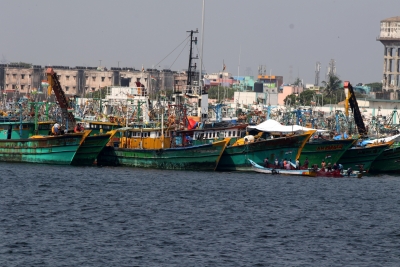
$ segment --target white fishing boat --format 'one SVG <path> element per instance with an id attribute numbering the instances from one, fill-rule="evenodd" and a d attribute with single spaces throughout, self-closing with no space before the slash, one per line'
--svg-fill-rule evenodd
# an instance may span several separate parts
<path id="1" fill-rule="evenodd" d="M 260 173 L 270 174 L 275 175 L 275 174 L 284 175 L 304 176 L 308 176 L 315 177 L 316 175 L 316 173 L 310 170 L 292 170 L 282 169 L 266 168 L 260 165 L 249 159 L 248 160 L 252 166 L 252 170 L 253 170 Z"/>

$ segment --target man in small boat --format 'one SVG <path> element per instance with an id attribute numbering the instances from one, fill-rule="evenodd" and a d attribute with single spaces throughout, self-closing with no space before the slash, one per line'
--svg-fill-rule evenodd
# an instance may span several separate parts
<path id="1" fill-rule="evenodd" d="M 324 160 L 322 160 L 321 165 L 321 171 L 325 171 L 326 164 Z"/>
<path id="2" fill-rule="evenodd" d="M 340 169 L 340 173 L 344 172 L 343 171 L 343 165 L 339 163 L 338 166 L 339 171 Z"/>
<path id="3" fill-rule="evenodd" d="M 296 160 L 296 169 L 300 169 L 300 162 L 298 157 Z"/>
<path id="4" fill-rule="evenodd" d="M 269 160 L 267 156 L 264 160 L 264 167 L 267 168 L 269 167 Z"/>
<path id="5" fill-rule="evenodd" d="M 284 167 L 284 162 L 282 158 L 279 163 L 280 170 L 281 169 L 285 168 Z"/>
<path id="6" fill-rule="evenodd" d="M 306 159 L 304 162 L 303 168 L 308 169 L 309 161 L 307 156 Z"/>
<path id="7" fill-rule="evenodd" d="M 275 165 L 275 169 L 279 168 L 279 162 L 277 158 L 276 157 L 274 164 L 275 162 L 274 167 Z"/>
<path id="8" fill-rule="evenodd" d="M 317 172 L 318 170 L 318 165 L 316 164 L 314 164 L 312 169 L 313 169 L 314 172 Z"/>
<path id="9" fill-rule="evenodd" d="M 285 167 L 286 170 L 291 170 L 291 166 L 290 161 L 287 161 Z"/>
<path id="10" fill-rule="evenodd" d="M 335 171 L 338 170 L 338 166 L 336 162 L 335 162 L 333 166 L 333 170 Z"/>
<path id="11" fill-rule="evenodd" d="M 328 163 L 327 170 L 329 172 L 333 171 L 332 170 L 332 166 L 331 163 Z"/>
<path id="12" fill-rule="evenodd" d="M 347 171 L 347 176 L 350 176 L 353 172 L 352 168 L 350 166 Z"/>

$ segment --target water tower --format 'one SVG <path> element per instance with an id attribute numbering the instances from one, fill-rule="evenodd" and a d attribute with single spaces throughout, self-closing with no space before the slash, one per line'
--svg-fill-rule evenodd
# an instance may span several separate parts
<path id="1" fill-rule="evenodd" d="M 395 98 L 400 99 L 399 95 L 400 89 L 400 16 L 396 16 L 398 17 L 393 17 L 382 20 L 380 24 L 380 34 L 377 40 L 381 42 L 384 46 L 384 52 L 383 81 L 383 89 L 388 90 L 393 89 L 395 93 Z"/>

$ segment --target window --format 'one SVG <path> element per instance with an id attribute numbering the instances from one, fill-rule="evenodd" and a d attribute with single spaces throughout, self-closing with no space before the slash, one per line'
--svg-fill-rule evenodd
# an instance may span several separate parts
<path id="1" fill-rule="evenodd" d="M 73 79 L 76 80 L 76 76 L 73 76 Z"/>
<path id="2" fill-rule="evenodd" d="M 111 77 L 107 77 L 109 78 L 109 81 L 111 81 Z"/>
<path id="3" fill-rule="evenodd" d="M 66 91 L 69 91 L 69 87 L 67 85 L 65 88 Z"/>
<path id="4" fill-rule="evenodd" d="M 136 78 L 136 81 L 139 82 L 140 82 L 140 78 Z"/>
<path id="5" fill-rule="evenodd" d="M 90 89 L 93 91 L 95 91 L 95 88 L 93 87 Z"/>
<path id="6" fill-rule="evenodd" d="M 12 86 L 12 89 L 16 89 L 16 85 L 14 83 Z"/>
<path id="7" fill-rule="evenodd" d="M 101 77 L 101 81 L 104 82 L 105 78 L 106 77 Z"/>
<path id="8" fill-rule="evenodd" d="M 68 74 L 66 77 L 66 80 L 69 80 L 70 76 Z"/>
<path id="9" fill-rule="evenodd" d="M 21 74 L 21 79 L 24 79 L 25 78 L 25 74 Z"/>
<path id="10" fill-rule="evenodd" d="M 96 77 L 94 75 L 92 78 L 93 81 L 96 81 Z"/>
<path id="11" fill-rule="evenodd" d="M 29 74 L 29 78 L 31 78 L 31 74 Z"/>
<path id="12" fill-rule="evenodd" d="M 228 131 L 228 137 L 231 137 L 231 131 Z"/>
<path id="13" fill-rule="evenodd" d="M 85 79 L 88 80 L 88 76 L 85 76 Z"/>
<path id="14" fill-rule="evenodd" d="M 16 74 L 12 74 L 14 79 L 16 78 Z"/>
<path id="15" fill-rule="evenodd" d="M 19 86 L 21 87 L 21 90 L 24 90 L 24 85 Z"/>
<path id="16" fill-rule="evenodd" d="M 76 89 L 75 85 L 73 88 L 74 92 Z"/>

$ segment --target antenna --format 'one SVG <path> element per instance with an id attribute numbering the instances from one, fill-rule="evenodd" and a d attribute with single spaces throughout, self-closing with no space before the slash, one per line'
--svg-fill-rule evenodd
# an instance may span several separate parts
<path id="1" fill-rule="evenodd" d="M 319 82 L 320 74 L 321 65 L 320 62 L 316 62 L 315 77 L 315 81 L 314 85 L 317 86 L 319 86 Z"/>

